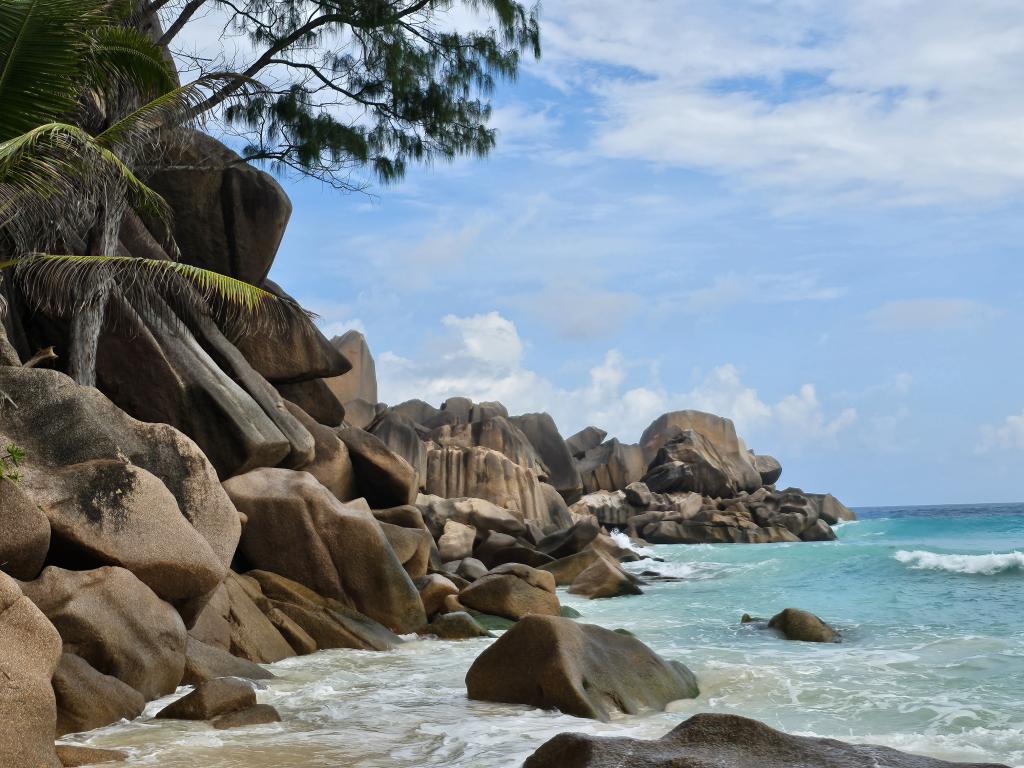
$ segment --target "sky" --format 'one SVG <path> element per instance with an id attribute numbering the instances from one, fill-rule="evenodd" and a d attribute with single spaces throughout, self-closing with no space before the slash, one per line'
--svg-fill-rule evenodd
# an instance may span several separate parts
<path id="1" fill-rule="evenodd" d="M 832 493 L 851 506 L 1024 501 L 1019 479 L 1024 468 L 1024 261 L 1024 8 L 1009 0 L 765 0 L 697 1 L 548 0 L 541 11 L 543 58 L 525 63 L 517 82 L 500 85 L 493 99 L 499 147 L 487 158 L 414 168 L 400 184 L 345 196 L 309 180 L 282 179 L 295 209 L 271 276 L 317 314 L 328 337 L 354 327 L 364 332 L 376 359 L 381 399 L 392 404 L 416 397 L 438 404 L 450 395 L 502 401 L 511 412 L 549 411 L 566 436 L 591 423 L 630 443 L 662 412 L 693 407 L 731 417 L 748 445 L 783 462 L 782 483 Z"/>

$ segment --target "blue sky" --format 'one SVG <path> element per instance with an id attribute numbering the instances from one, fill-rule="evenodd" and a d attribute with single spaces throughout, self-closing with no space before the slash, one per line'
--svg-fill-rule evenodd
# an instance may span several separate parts
<path id="1" fill-rule="evenodd" d="M 1024 466 L 1023 243 L 1024 231 L 1024 10 L 1010 2 L 911 1 L 641 2 L 625 6 L 609 0 L 547 2 L 542 17 L 545 55 L 494 96 L 500 148 L 486 160 L 415 169 L 402 184 L 363 195 L 340 195 L 309 181 L 285 181 L 296 209 L 271 276 L 320 315 L 329 335 L 354 326 L 365 332 L 378 362 L 381 396 L 387 403 L 418 397 L 437 403 L 450 394 L 501 400 L 513 411 L 549 410 L 566 435 L 592 423 L 629 442 L 661 411 L 695 407 L 731 416 L 750 446 L 780 458 L 786 483 L 832 492 L 852 505 L 1022 500 L 1018 479 Z"/>

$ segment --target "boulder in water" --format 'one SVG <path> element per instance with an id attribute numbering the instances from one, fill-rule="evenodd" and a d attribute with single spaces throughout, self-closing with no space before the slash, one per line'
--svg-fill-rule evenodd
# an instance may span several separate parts
<path id="1" fill-rule="evenodd" d="M 794 736 L 775 730 L 760 722 L 735 715 L 717 714 L 698 714 L 685 721 L 659 740 L 644 740 L 622 737 L 601 737 L 575 733 L 563 733 L 546 742 L 525 761 L 523 768 L 699 768 L 880 768 L 1008 768 L 994 764 L 956 763 L 909 754 L 885 747 L 847 743 L 823 738 Z"/>
<path id="2" fill-rule="evenodd" d="M 841 641 L 841 636 L 836 630 L 818 617 L 809 612 L 794 608 L 787 608 L 771 618 L 768 626 L 777 630 L 787 639 L 796 641 L 826 643 L 835 643 Z"/>
<path id="3" fill-rule="evenodd" d="M 522 704 L 561 711 L 572 715 L 607 721 L 615 711 L 633 714 L 650 709 L 661 711 L 672 701 L 698 696 L 698 687 L 694 675 L 683 664 L 663 659 L 638 640 L 595 625 L 581 624 L 570 619 L 550 616 L 528 616 L 517 623 L 475 660 L 466 677 L 469 699 Z"/>

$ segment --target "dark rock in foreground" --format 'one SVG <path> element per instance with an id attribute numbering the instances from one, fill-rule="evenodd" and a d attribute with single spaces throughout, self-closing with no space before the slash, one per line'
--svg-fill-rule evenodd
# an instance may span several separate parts
<path id="1" fill-rule="evenodd" d="M 660 739 L 650 741 L 627 738 L 610 738 L 571 733 L 560 734 L 544 744 L 525 761 L 523 768 L 698 768 L 943 768 L 955 766 L 962 768 L 1008 768 L 997 764 L 955 763 L 905 753 L 885 747 L 866 745 L 853 745 L 830 739 L 793 736 L 773 729 L 757 721 L 733 715 L 699 714 L 685 721 Z"/>
<path id="2" fill-rule="evenodd" d="M 572 715 L 607 721 L 614 711 L 634 714 L 646 709 L 662 711 L 670 701 L 698 696 L 697 682 L 691 671 L 680 663 L 663 659 L 638 640 L 595 625 L 581 624 L 566 618 L 531 615 L 522 619 L 476 659 L 467 674 L 466 683 L 470 699 L 527 705 L 558 710 Z M 554 761 L 536 765 L 567 766 L 571 764 Z"/>

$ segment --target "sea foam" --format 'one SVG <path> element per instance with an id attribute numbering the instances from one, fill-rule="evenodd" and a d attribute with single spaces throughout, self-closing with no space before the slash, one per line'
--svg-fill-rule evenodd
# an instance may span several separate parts
<path id="1" fill-rule="evenodd" d="M 940 570 L 953 573 L 964 574 L 994 575 L 1009 572 L 1024 572 L 1024 552 L 994 553 L 981 555 L 941 554 L 920 550 L 909 551 L 901 550 L 895 554 L 896 560 L 915 569 Z"/>

